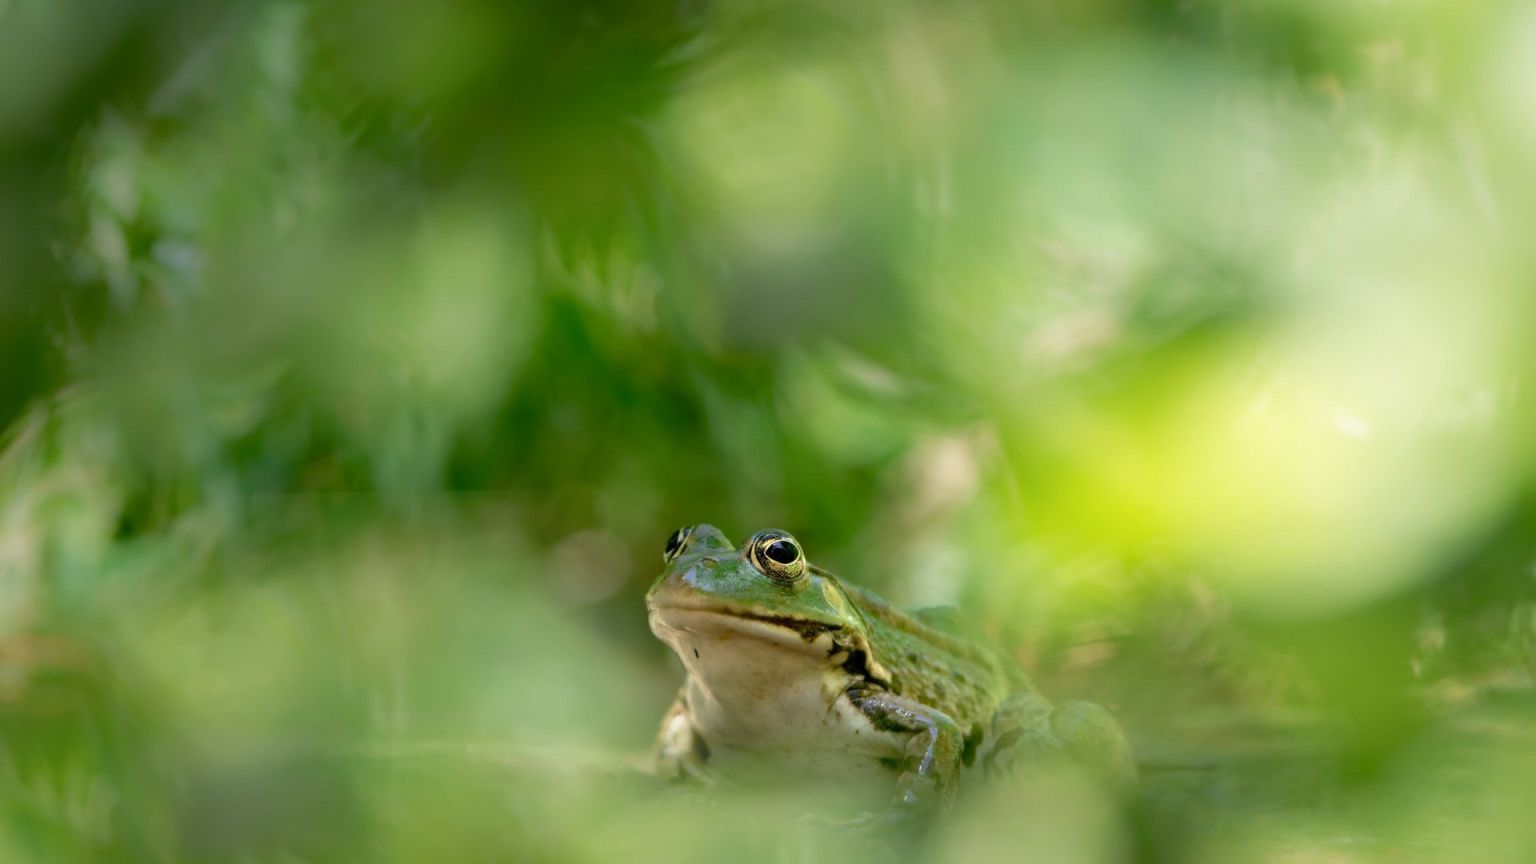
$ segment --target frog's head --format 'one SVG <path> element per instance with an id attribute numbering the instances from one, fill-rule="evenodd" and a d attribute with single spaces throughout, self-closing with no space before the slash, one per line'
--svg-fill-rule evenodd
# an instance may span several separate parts
<path id="1" fill-rule="evenodd" d="M 745 636 L 826 657 L 833 646 L 864 642 L 864 622 L 835 578 L 809 563 L 799 542 L 786 531 L 773 529 L 756 532 L 738 549 L 719 530 L 711 525 L 701 524 L 679 529 L 668 538 L 663 554 L 666 567 L 646 595 L 651 627 L 658 637 L 672 645 L 687 664 L 699 642 Z"/>

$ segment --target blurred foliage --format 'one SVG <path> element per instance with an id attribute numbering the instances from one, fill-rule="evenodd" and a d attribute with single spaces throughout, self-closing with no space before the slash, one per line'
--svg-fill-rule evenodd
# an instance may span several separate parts
<path id="1" fill-rule="evenodd" d="M 1147 766 L 1146 806 L 1126 815 L 1083 792 L 977 791 L 933 836 L 889 852 L 916 859 L 1526 861 L 1536 852 L 1529 773 L 1536 768 L 1536 416 L 1532 404 L 1536 189 L 1536 14 L 1514 2 L 1002 2 L 362 2 L 0 0 L 0 525 L 0 861 L 828 860 L 859 852 L 860 839 L 819 834 L 798 820 L 815 796 L 698 798 L 653 787 L 635 772 L 678 674 L 647 630 L 641 599 L 671 528 L 706 520 L 737 536 L 768 525 L 794 530 L 817 561 L 908 604 L 959 603 L 1056 694 L 1115 706 Z"/>

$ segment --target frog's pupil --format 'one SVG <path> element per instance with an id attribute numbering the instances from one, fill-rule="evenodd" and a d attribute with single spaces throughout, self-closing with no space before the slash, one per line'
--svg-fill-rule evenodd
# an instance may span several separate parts
<path id="1" fill-rule="evenodd" d="M 798 551 L 792 542 L 780 539 L 773 542 L 766 547 L 764 554 L 771 560 L 777 563 L 785 565 L 793 563 L 798 557 Z"/>

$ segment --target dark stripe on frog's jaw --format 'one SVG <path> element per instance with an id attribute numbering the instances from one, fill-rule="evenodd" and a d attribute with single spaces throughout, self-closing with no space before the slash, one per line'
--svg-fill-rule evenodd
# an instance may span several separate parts
<path id="1" fill-rule="evenodd" d="M 888 687 L 890 683 L 889 673 L 871 658 L 869 643 L 859 631 L 851 631 L 845 634 L 843 625 L 815 621 L 787 616 L 778 616 L 752 612 L 739 611 L 724 613 L 731 616 L 770 624 L 797 632 L 807 644 L 812 643 L 823 634 L 832 633 L 832 644 L 828 650 L 828 658 L 844 653 L 846 657 L 840 665 L 843 670 L 855 677 L 882 687 Z"/>
<path id="2" fill-rule="evenodd" d="M 848 630 L 844 625 L 788 616 L 778 615 L 721 607 L 693 606 L 653 606 L 652 615 L 667 610 L 705 614 L 731 619 L 756 621 L 796 633 L 809 647 L 823 634 L 831 634 L 831 641 L 826 656 L 851 676 L 879 687 L 891 687 L 891 674 L 871 656 L 871 648 L 865 635 L 857 629 Z M 841 662 L 834 659 L 842 654 Z"/>
<path id="3" fill-rule="evenodd" d="M 651 603 L 651 615 L 666 617 L 668 613 L 701 614 L 727 619 L 747 620 L 766 624 L 796 633 L 808 644 L 813 642 L 824 633 L 836 633 L 844 629 L 844 624 L 826 622 L 786 615 L 780 615 L 737 608 L 727 605 L 708 605 L 685 602 L 681 604 Z"/>
<path id="4" fill-rule="evenodd" d="M 787 616 L 781 616 L 752 612 L 729 610 L 720 610 L 719 614 L 766 623 L 797 632 L 804 641 L 811 643 L 824 633 L 840 631 L 843 625 L 832 624 Z"/>

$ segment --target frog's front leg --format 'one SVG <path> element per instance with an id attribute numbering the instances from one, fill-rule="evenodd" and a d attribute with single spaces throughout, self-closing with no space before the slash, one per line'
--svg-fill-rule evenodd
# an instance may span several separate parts
<path id="1" fill-rule="evenodd" d="M 961 764 L 963 737 L 956 723 L 942 711 L 912 699 L 879 689 L 858 686 L 848 690 L 846 694 L 851 703 L 863 713 L 876 728 L 887 732 L 908 733 L 903 769 L 897 788 L 896 807 L 909 812 L 919 812 L 931 808 L 941 811 L 947 808 L 953 799 Z"/>
<path id="2" fill-rule="evenodd" d="M 693 724 L 686 700 L 687 688 L 685 684 L 680 690 L 674 702 L 664 716 L 653 749 L 655 775 L 667 779 L 679 780 L 686 779 L 708 781 L 705 767 L 709 754 L 707 744 Z"/>

